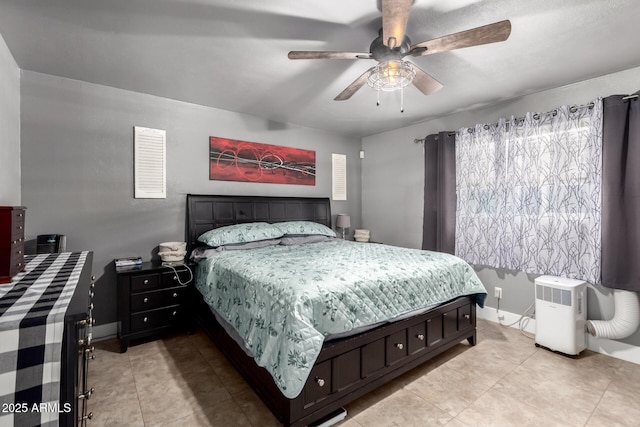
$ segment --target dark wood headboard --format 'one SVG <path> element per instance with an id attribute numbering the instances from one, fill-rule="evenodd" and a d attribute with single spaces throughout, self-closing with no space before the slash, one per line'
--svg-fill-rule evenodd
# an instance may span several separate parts
<path id="1" fill-rule="evenodd" d="M 198 245 L 197 237 L 208 230 L 228 225 L 259 221 L 272 223 L 277 222 L 300 220 L 312 221 L 331 227 L 331 211 L 329 198 L 298 197 L 231 196 L 211 195 L 199 195 L 187 194 L 187 222 L 186 239 L 189 251 Z"/>

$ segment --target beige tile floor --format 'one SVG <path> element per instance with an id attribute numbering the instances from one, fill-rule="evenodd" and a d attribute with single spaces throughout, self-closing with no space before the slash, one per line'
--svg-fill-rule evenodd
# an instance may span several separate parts
<path id="1" fill-rule="evenodd" d="M 478 344 L 472 348 L 465 341 L 430 362 L 407 373 L 386 386 L 367 395 L 347 406 L 348 416 L 341 427 L 374 426 L 420 426 L 439 425 L 456 426 L 637 426 L 640 422 L 640 366 L 585 350 L 576 360 L 534 347 L 534 342 L 516 330 L 478 320 Z M 97 343 L 97 359 L 91 362 L 89 382 L 97 390 L 89 401 L 89 408 L 95 415 L 89 426 L 278 426 L 275 419 L 203 332 L 192 335 L 175 335 L 130 347 L 126 353 L 120 355 L 118 342 L 114 339 Z"/>

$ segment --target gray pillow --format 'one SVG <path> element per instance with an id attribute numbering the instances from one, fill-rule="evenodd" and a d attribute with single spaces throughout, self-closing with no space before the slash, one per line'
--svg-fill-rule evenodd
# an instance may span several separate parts
<path id="1" fill-rule="evenodd" d="M 323 242 L 324 241 L 333 240 L 336 238 L 322 235 L 308 235 L 306 236 L 285 236 L 280 239 L 280 245 L 297 245 L 309 243 Z"/>

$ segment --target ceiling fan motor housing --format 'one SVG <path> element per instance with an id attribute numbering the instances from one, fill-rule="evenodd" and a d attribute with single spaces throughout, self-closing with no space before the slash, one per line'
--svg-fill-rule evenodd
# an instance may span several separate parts
<path id="1" fill-rule="evenodd" d="M 392 49 L 385 45 L 384 44 L 382 35 L 380 35 L 370 44 L 370 51 L 372 58 L 380 62 L 392 60 L 400 60 L 409 53 L 411 46 L 411 42 L 408 36 L 404 36 L 402 43 L 398 46 Z"/>

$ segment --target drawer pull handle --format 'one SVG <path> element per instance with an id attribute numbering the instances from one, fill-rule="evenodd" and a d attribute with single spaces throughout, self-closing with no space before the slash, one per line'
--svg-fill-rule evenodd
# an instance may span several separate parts
<path id="1" fill-rule="evenodd" d="M 323 387 L 325 384 L 325 380 L 321 378 L 317 377 L 315 379 L 316 383 L 320 386 L 318 387 Z"/>
<path id="2" fill-rule="evenodd" d="M 17 255 L 21 255 L 22 253 L 22 252 L 20 249 L 17 253 L 19 254 Z"/>
<path id="3" fill-rule="evenodd" d="M 143 323 L 144 321 L 146 323 L 148 320 L 147 316 L 146 318 L 145 316 L 143 319 Z"/>
<path id="4" fill-rule="evenodd" d="M 18 229 L 21 230 L 23 229 L 23 226 L 19 226 Z"/>
<path id="5" fill-rule="evenodd" d="M 78 399 L 80 400 L 85 399 L 90 399 L 91 395 L 95 392 L 95 388 L 92 387 L 92 388 L 84 393 L 78 395 Z"/>
<path id="6" fill-rule="evenodd" d="M 470 315 L 468 314 L 464 314 L 464 318 L 466 319 L 470 319 Z"/>
<path id="7" fill-rule="evenodd" d="M 95 319 L 90 315 L 85 319 L 81 320 L 77 322 L 78 325 L 83 326 L 89 325 L 92 326 L 96 325 L 95 324 Z"/>
<path id="8" fill-rule="evenodd" d="M 395 345 L 398 349 L 402 350 L 404 347 L 405 346 L 401 343 L 396 343 Z"/>
<path id="9" fill-rule="evenodd" d="M 423 334 L 418 334 L 417 337 L 419 340 L 424 341 L 425 337 Z"/>
<path id="10" fill-rule="evenodd" d="M 174 292 L 173 295 L 174 298 L 178 297 L 178 294 Z"/>
<path id="11" fill-rule="evenodd" d="M 173 311 L 172 315 L 175 316 L 177 315 L 177 311 Z"/>
<path id="12" fill-rule="evenodd" d="M 147 303 L 148 302 L 148 298 L 146 296 L 143 300 L 143 303 Z"/>
<path id="13" fill-rule="evenodd" d="M 143 283 L 145 285 L 149 284 L 149 280 L 147 279 L 145 279 Z"/>
<path id="14" fill-rule="evenodd" d="M 78 341 L 78 345 L 82 347 L 83 346 L 91 346 L 92 336 L 90 335 L 85 339 L 79 339 Z"/>
<path id="15" fill-rule="evenodd" d="M 22 217 L 25 215 L 22 213 L 18 213 L 18 217 Z"/>
<path id="16" fill-rule="evenodd" d="M 14 240 L 12 243 L 13 245 L 14 243 L 14 245 L 18 243 L 18 240 Z"/>

